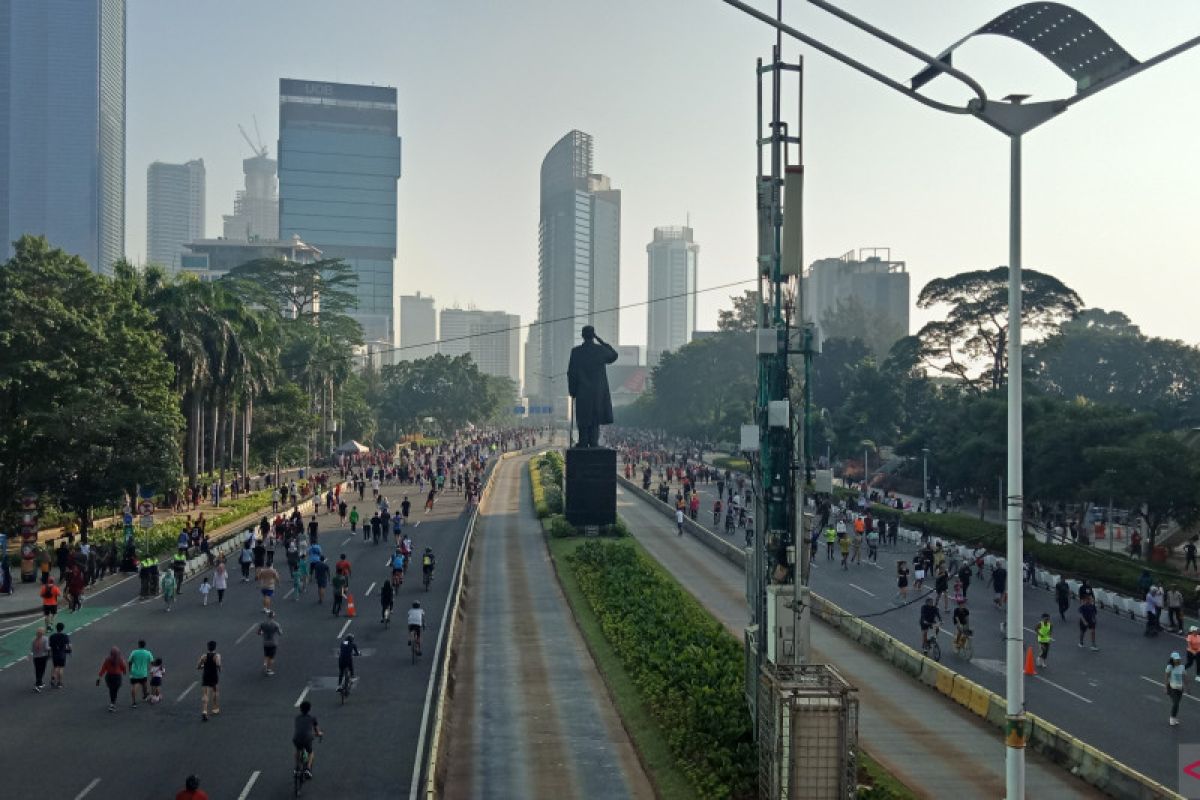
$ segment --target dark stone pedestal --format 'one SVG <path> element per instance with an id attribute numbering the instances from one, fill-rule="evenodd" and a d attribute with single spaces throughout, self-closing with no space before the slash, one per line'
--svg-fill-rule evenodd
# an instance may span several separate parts
<path id="1" fill-rule="evenodd" d="M 568 448 L 565 454 L 565 491 L 564 495 L 565 515 L 568 522 L 578 527 L 589 526 L 610 525 L 616 523 L 616 472 L 617 456 L 616 451 L 608 448 Z"/>

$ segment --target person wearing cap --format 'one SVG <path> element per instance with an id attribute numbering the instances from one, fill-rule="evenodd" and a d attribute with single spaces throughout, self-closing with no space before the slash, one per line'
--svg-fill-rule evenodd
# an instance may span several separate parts
<path id="1" fill-rule="evenodd" d="M 1165 668 L 1165 685 L 1166 691 L 1172 702 L 1169 723 L 1173 727 L 1179 725 L 1178 712 L 1182 697 L 1185 691 L 1185 668 L 1181 661 L 1179 652 L 1172 652 L 1168 663 Z"/>
<path id="2" fill-rule="evenodd" d="M 1186 638 L 1186 650 L 1187 654 L 1185 668 L 1185 673 L 1187 668 L 1191 668 L 1195 663 L 1196 669 L 1196 675 L 1194 679 L 1196 682 L 1200 682 L 1200 628 L 1194 625 L 1189 628 Z"/>

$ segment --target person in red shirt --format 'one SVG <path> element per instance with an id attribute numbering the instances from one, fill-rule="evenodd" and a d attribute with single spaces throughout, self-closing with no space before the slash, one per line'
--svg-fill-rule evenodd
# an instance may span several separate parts
<path id="1" fill-rule="evenodd" d="M 335 574 L 342 575 L 346 578 L 346 586 L 349 587 L 349 579 L 351 575 L 351 564 L 347 559 L 346 555 L 342 553 L 335 565 Z"/>
<path id="2" fill-rule="evenodd" d="M 199 788 L 199 779 L 194 775 L 189 775 L 185 781 L 185 788 L 176 794 L 175 800 L 208 800 L 209 797 L 206 792 Z"/>

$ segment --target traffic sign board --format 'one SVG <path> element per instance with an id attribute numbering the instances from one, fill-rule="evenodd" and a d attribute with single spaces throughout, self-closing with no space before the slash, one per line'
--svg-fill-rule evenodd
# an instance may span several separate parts
<path id="1" fill-rule="evenodd" d="M 154 503 L 150 500 L 144 499 L 138 504 L 139 513 L 144 516 L 147 515 L 152 515 L 155 509 Z"/>

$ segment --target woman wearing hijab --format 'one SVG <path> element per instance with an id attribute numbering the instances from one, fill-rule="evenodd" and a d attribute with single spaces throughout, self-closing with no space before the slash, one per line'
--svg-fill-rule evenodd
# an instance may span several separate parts
<path id="1" fill-rule="evenodd" d="M 118 647 L 113 646 L 108 656 L 102 663 L 96 683 L 99 687 L 102 678 L 105 682 L 110 696 L 109 713 L 116 712 L 116 700 L 122 684 L 122 675 L 128 672 L 128 667 Z"/>

